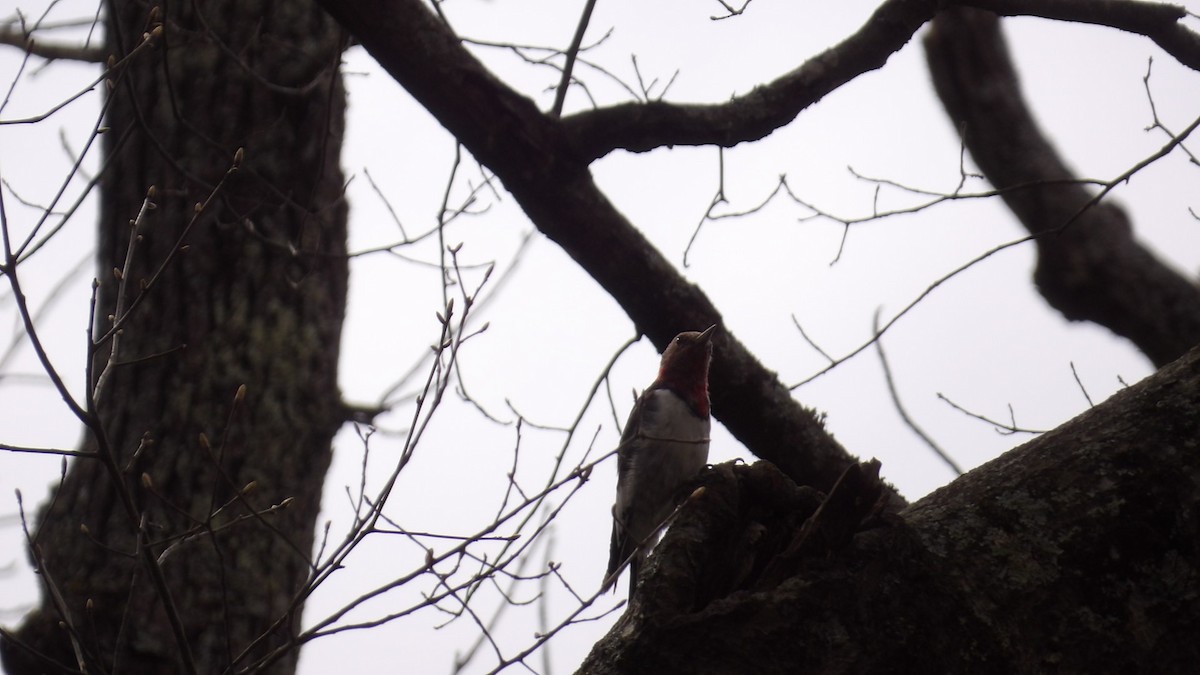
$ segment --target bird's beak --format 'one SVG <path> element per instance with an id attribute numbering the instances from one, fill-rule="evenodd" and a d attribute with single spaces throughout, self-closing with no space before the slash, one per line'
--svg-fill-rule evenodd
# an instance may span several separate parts
<path id="1" fill-rule="evenodd" d="M 711 337 L 717 327 L 717 324 L 714 324 L 702 332 L 699 336 L 699 341 L 706 343 L 711 341 Z"/>

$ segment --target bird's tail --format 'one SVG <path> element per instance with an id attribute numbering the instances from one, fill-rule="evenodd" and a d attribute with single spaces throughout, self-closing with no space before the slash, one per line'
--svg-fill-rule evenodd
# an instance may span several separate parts
<path id="1" fill-rule="evenodd" d="M 637 581 L 640 564 L 647 556 L 649 549 L 657 539 L 658 534 L 674 519 L 682 506 L 681 502 L 651 532 L 645 540 L 636 540 L 621 523 L 614 513 L 612 532 L 610 542 L 610 556 L 607 570 L 601 589 L 601 593 L 607 592 L 614 586 L 622 571 L 628 565 L 630 572 L 630 586 L 629 597 L 632 598 Z"/>
<path id="2" fill-rule="evenodd" d="M 614 516 L 610 544 L 610 556 L 607 569 L 601 590 L 602 594 L 612 589 L 624 568 L 629 564 L 631 571 L 631 593 L 636 580 L 637 561 L 635 560 L 637 551 L 637 543 L 629 536 L 628 532 Z"/>

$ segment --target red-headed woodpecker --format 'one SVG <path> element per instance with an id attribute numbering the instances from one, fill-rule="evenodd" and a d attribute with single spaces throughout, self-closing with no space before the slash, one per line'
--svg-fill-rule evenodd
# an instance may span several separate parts
<path id="1" fill-rule="evenodd" d="M 682 332 L 674 338 L 663 353 L 657 379 L 637 398 L 624 429 L 618 448 L 618 479 L 609 562 L 604 584 L 605 590 L 614 585 L 627 560 L 630 564 L 630 596 L 635 588 L 640 564 L 647 556 L 661 530 L 674 511 L 680 491 L 698 475 L 706 464 L 709 450 L 710 419 L 708 385 L 708 371 L 713 349 L 711 340 L 715 325 L 701 332 Z"/>

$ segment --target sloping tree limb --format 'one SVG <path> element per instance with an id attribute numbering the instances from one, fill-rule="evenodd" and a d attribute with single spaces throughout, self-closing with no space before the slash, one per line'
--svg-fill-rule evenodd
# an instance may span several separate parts
<path id="1" fill-rule="evenodd" d="M 322 0 L 323 7 L 346 27 L 378 62 L 482 163 L 494 171 L 537 227 L 558 244 L 610 294 L 660 350 L 681 328 L 719 324 L 721 316 L 706 295 L 682 276 L 615 207 L 597 187 L 588 169 L 590 158 L 580 157 L 564 124 L 538 110 L 532 101 L 499 81 L 461 45 L 459 38 L 419 0 L 367 0 L 351 3 Z M 795 401 L 781 382 L 726 330 L 715 340 L 717 353 L 711 374 L 714 415 L 753 453 L 775 464 L 796 481 L 828 488 L 854 459 L 825 431 L 815 414 Z"/>
<path id="2" fill-rule="evenodd" d="M 773 81 L 721 104 L 680 104 L 657 101 L 623 104 L 577 113 L 563 120 L 580 155 L 589 159 L 599 158 L 616 149 L 640 152 L 673 145 L 715 145 L 730 147 L 742 142 L 758 140 L 793 121 L 800 112 L 859 75 L 880 68 L 911 39 L 915 31 L 931 19 L 941 3 L 930 0 L 890 0 L 883 3 L 856 33 Z"/>
<path id="3" fill-rule="evenodd" d="M 720 104 L 629 103 L 578 113 L 563 119 L 581 155 L 596 159 L 618 148 L 637 152 L 672 145 L 716 145 L 729 147 L 745 141 L 759 140 L 792 121 L 800 112 L 853 78 L 883 66 L 941 6 L 960 4 L 919 0 L 891 0 L 884 2 L 855 34 L 773 81 Z M 961 4 L 985 7 L 1000 14 L 1033 16 L 1104 25 L 1149 37 L 1186 66 L 1200 70 L 1200 37 L 1181 23 L 1187 12 L 1180 6 L 1117 0 L 1090 2 L 1027 0 L 969 0 Z"/>
<path id="4" fill-rule="evenodd" d="M 537 227 L 565 250 L 623 306 L 624 310 L 660 349 L 681 326 L 697 326 L 720 321 L 715 307 L 700 290 L 686 281 L 609 202 L 590 177 L 588 163 L 616 148 L 643 150 L 680 144 L 716 144 L 726 146 L 763 137 L 794 119 L 801 110 L 859 74 L 882 66 L 944 4 L 931 0 L 888 0 L 856 34 L 775 81 L 725 103 L 714 105 L 682 105 L 659 102 L 628 104 L 577 114 L 560 121 L 539 111 L 533 102 L 500 81 L 463 47 L 458 37 L 419 0 L 370 0 L 348 4 L 323 0 L 322 5 L 348 29 L 382 66 L 481 161 L 498 175 Z M 824 430 L 813 414 L 792 401 L 783 385 L 729 334 L 723 335 L 712 375 L 715 414 L 748 448 L 803 482 L 827 488 L 852 460 Z M 1091 20 L 1158 35 L 1182 9 L 1157 10 L 1154 21 L 1135 23 L 1127 10 L 1098 12 Z"/>
<path id="5" fill-rule="evenodd" d="M 1132 341 L 1157 367 L 1169 363 L 1200 342 L 1200 288 L 1164 264 L 1137 241 L 1125 211 L 1110 202 L 1086 206 L 1094 199 L 1091 191 L 1080 183 L 1040 130 L 1025 101 L 995 15 L 983 11 L 959 9 L 939 14 L 924 41 L 936 91 L 977 164 L 1030 234 L 1037 235 L 1038 261 L 1034 279 L 1045 300 L 1070 320 L 1091 320 Z"/>
<path id="6" fill-rule="evenodd" d="M 1198 474 L 1200 351 L 1067 424 L 970 474 L 904 512 L 904 519 L 857 534 L 845 547 L 822 550 L 771 591 L 750 592 L 763 560 L 713 560 L 722 550 L 770 554 L 760 543 L 783 541 L 802 524 L 789 519 L 815 497 L 768 470 L 721 472 L 673 526 L 645 578 L 646 597 L 666 599 L 649 608 L 632 607 L 584 666 L 583 672 L 791 672 L 822 669 L 996 672 L 1138 668 L 1173 671 L 1200 658 L 1193 640 L 1200 610 L 1184 591 L 1198 586 L 1196 496 L 1189 477 Z M 457 38 L 417 0 L 370 0 L 349 5 L 325 0 L 326 7 L 408 91 L 504 182 L 534 223 L 606 288 L 659 347 L 680 327 L 718 320 L 713 304 L 669 265 L 594 186 L 587 163 L 614 148 L 639 149 L 690 143 L 731 144 L 764 136 L 789 121 L 806 105 L 800 95 L 772 97 L 791 85 L 813 101 L 885 59 L 935 13 L 938 3 L 895 0 L 883 4 L 865 29 L 888 39 L 849 41 L 800 68 L 812 81 L 782 80 L 720 106 L 630 105 L 555 121 L 499 81 L 461 47 Z M 791 478 L 827 488 L 851 461 L 731 335 L 720 341 L 712 375 L 715 414 L 751 451 L 780 465 Z M 828 66 L 833 56 L 858 57 L 859 72 Z"/>

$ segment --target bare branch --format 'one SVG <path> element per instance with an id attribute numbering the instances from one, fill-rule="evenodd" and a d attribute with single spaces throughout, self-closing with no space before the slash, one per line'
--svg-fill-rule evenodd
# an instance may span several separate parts
<path id="1" fill-rule="evenodd" d="M 1081 23 L 1109 26 L 1124 31 L 1149 37 L 1165 51 L 1173 56 L 1182 64 L 1196 70 L 1200 70 L 1200 36 L 1181 23 L 1188 13 L 1184 6 L 1145 2 L 1137 0 L 1106 0 L 1102 2 L 1078 2 L 1071 0 L 966 0 L 961 2 L 962 6 L 984 9 L 1002 16 L 1032 16 Z"/>
<path id="2" fill-rule="evenodd" d="M 575 62 L 597 0 L 587 0 L 571 43 L 566 53 L 566 61 L 563 68 L 562 75 L 551 111 L 551 115 L 555 117 L 561 117 L 566 95 L 570 85 Z"/>
<path id="3" fill-rule="evenodd" d="M 720 104 L 675 104 L 658 101 L 624 104 L 574 114 L 563 119 L 566 132 L 572 137 L 575 150 L 587 161 L 601 157 L 616 149 L 642 152 L 665 146 L 688 145 L 715 145 L 731 147 L 739 143 L 761 139 L 789 123 L 803 110 L 857 76 L 883 66 L 891 56 L 909 41 L 918 28 L 931 19 L 938 8 L 938 3 L 921 0 L 889 0 L 884 2 L 857 32 L 788 73 L 747 93 Z"/>
<path id="4" fill-rule="evenodd" d="M 710 17 L 711 20 L 715 21 L 728 19 L 743 14 L 752 0 L 745 0 L 740 8 L 736 8 L 724 0 L 716 0 L 728 12 L 724 15 L 715 15 Z"/>
<path id="5" fill-rule="evenodd" d="M 711 301 L 661 256 L 600 191 L 588 171 L 589 153 L 581 151 L 579 130 L 567 119 L 558 121 L 541 113 L 533 102 L 503 84 L 474 57 L 436 15 L 418 0 L 366 0 L 352 4 L 322 0 L 321 5 L 353 33 L 378 62 L 503 182 L 536 226 L 569 254 L 619 302 L 637 326 L 661 349 L 683 327 L 722 323 Z M 815 414 L 796 402 L 774 374 L 763 367 L 729 331 L 720 332 L 711 373 L 714 415 L 747 447 L 802 482 L 828 488 L 854 460 L 823 428 Z M 917 0 L 890 0 L 852 43 L 881 66 L 891 52 L 887 45 L 899 48 L 934 10 L 936 3 Z M 855 69 L 826 63 L 817 57 L 809 68 L 832 67 L 839 77 L 853 77 Z M 496 127 L 509 130 L 501 135 L 490 132 Z M 885 40 L 882 50 L 871 40 Z M 671 142 L 670 132 L 659 140 Z"/>
<path id="6" fill-rule="evenodd" d="M 1161 262 L 1135 238 L 1125 211 L 1108 202 L 1099 205 L 1100 200 L 1141 170 L 1174 151 L 1200 124 L 1200 117 L 1155 152 L 1104 184 L 1095 194 L 1069 182 L 1074 175 L 1044 135 L 1025 102 L 996 17 L 978 10 L 957 10 L 940 13 L 924 42 L 936 89 L 952 120 L 964 130 L 964 142 L 989 181 L 1001 191 L 1005 202 L 1038 243 L 1038 262 L 1034 280 L 1043 296 L 1069 320 L 1091 320 L 1132 341 L 1159 367 L 1177 358 L 1200 341 L 1200 288 Z M 1152 15 L 1173 11 L 1169 6 L 1119 2 L 1086 3 L 1086 7 L 1143 7 Z M 1008 189 L 1019 185 L 1031 186 L 1020 190 Z"/>
<path id="7" fill-rule="evenodd" d="M 105 50 L 101 48 L 75 44 L 59 44 L 43 42 L 35 39 L 33 33 L 26 33 L 16 30 L 12 25 L 0 26 L 0 45 L 6 45 L 16 47 L 23 50 L 28 54 L 49 60 L 62 60 L 77 61 L 89 63 L 103 63 L 108 55 Z"/>
<path id="8" fill-rule="evenodd" d="M 1045 430 L 1032 429 L 1021 427 L 1016 424 L 1015 415 L 1012 405 L 1008 405 L 1010 423 L 999 422 L 981 414 L 973 412 L 956 403 L 943 394 L 938 392 L 937 398 L 943 401 L 954 409 L 968 416 L 993 426 L 997 432 L 1003 435 L 1009 435 L 1017 433 L 1038 434 L 1046 433 Z"/>
<path id="9" fill-rule="evenodd" d="M 962 475 L 964 472 L 960 465 L 927 434 L 911 417 L 901 402 L 894 380 L 893 375 L 882 344 L 882 340 L 878 338 L 878 328 L 879 312 L 877 311 L 874 317 L 875 327 L 877 337 L 874 343 L 885 377 L 887 387 L 895 408 L 906 425 L 957 475 Z"/>

